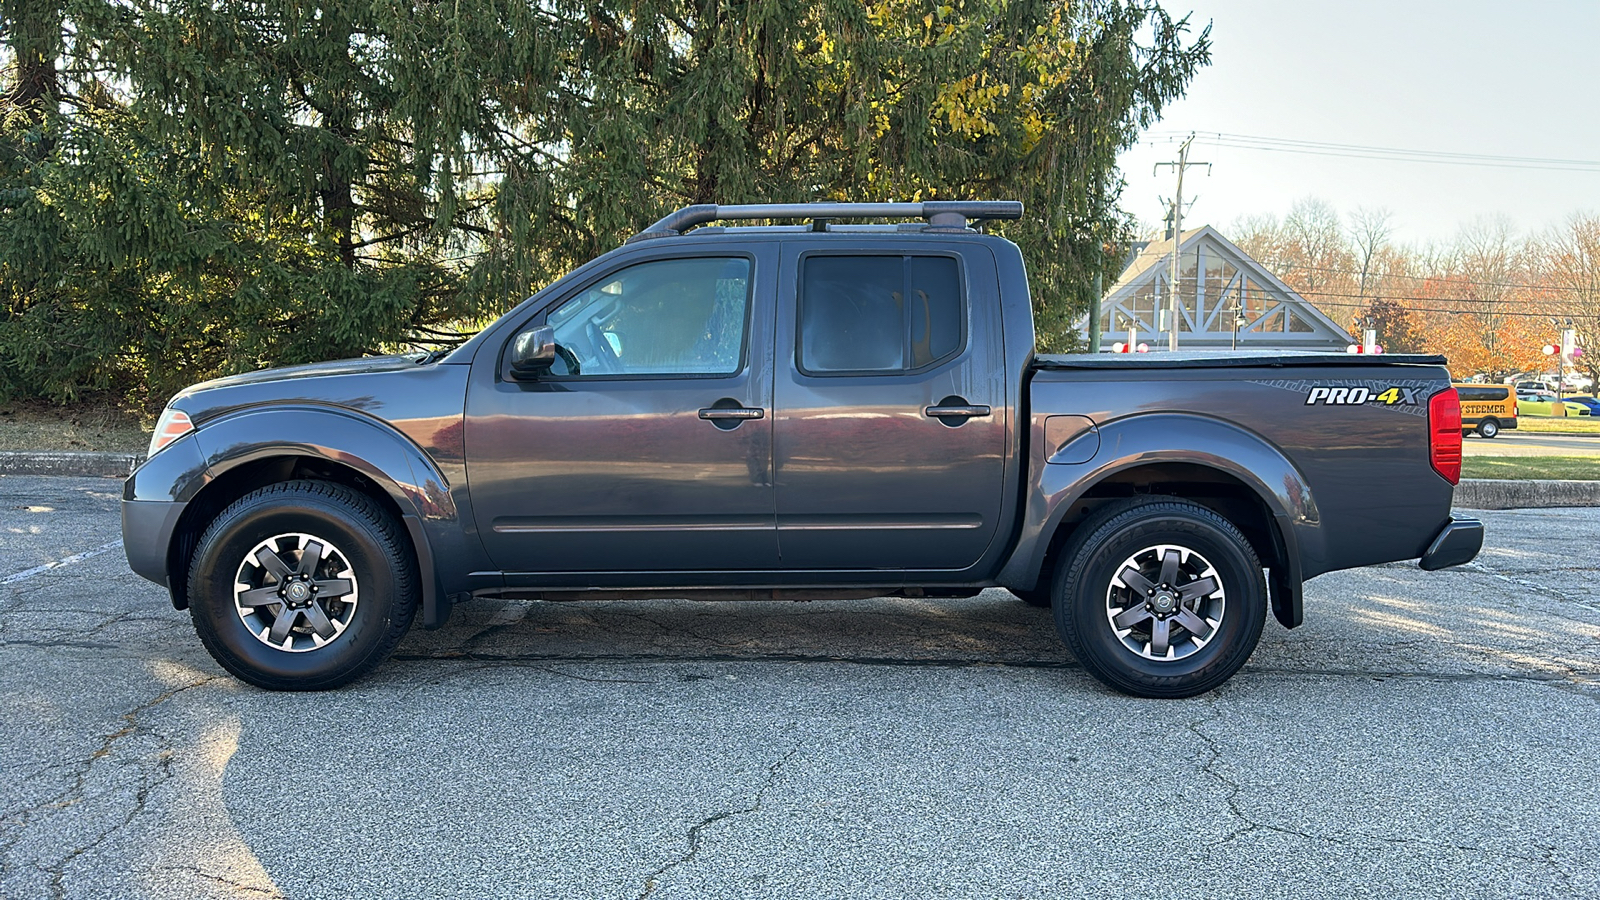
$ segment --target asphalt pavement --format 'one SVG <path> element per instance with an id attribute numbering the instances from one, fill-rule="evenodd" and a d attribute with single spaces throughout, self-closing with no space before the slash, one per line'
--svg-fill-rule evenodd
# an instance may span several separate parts
<path id="1" fill-rule="evenodd" d="M 526 603 L 474 601 L 439 632 L 415 631 L 372 677 L 337 693 L 287 695 L 249 689 L 218 670 L 160 589 L 131 575 L 119 550 L 115 480 L 11 476 L 0 486 L 0 897 L 1114 897 L 1600 896 L 1600 812 L 1592 775 L 1600 750 L 1600 582 L 1582 539 L 1600 532 L 1600 509 L 1486 511 L 1489 547 L 1473 565 L 1431 574 L 1402 563 L 1325 576 L 1307 584 L 1307 625 L 1289 632 L 1270 622 L 1252 662 L 1221 690 L 1187 701 L 1144 701 L 1111 694 L 1072 663 L 1047 616 L 996 589 L 968 601 Z"/>

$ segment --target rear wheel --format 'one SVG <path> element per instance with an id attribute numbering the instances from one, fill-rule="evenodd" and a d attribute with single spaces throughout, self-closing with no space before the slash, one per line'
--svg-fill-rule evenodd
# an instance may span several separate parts
<path id="1" fill-rule="evenodd" d="M 1496 419 L 1488 418 L 1479 423 L 1476 429 L 1479 435 L 1487 439 L 1495 438 L 1500 433 L 1500 426 Z"/>
<path id="2" fill-rule="evenodd" d="M 1089 673 L 1116 690 L 1141 697 L 1176 698 L 1196 695 L 1218 687 L 1242 667 L 1260 639 L 1267 603 L 1261 566 L 1247 538 L 1230 522 L 1204 506 L 1167 498 L 1139 498 L 1107 507 L 1081 527 L 1082 538 L 1074 541 L 1055 576 L 1054 607 L 1057 630 Z"/>
<path id="3" fill-rule="evenodd" d="M 320 690 L 351 683 L 384 660 L 408 629 L 417 608 L 418 582 L 415 563 L 398 523 L 375 500 L 343 485 L 313 481 L 292 481 L 260 489 L 233 503 L 212 522 L 201 538 L 190 573 L 191 616 L 204 646 L 224 669 L 247 683 L 274 690 Z"/>

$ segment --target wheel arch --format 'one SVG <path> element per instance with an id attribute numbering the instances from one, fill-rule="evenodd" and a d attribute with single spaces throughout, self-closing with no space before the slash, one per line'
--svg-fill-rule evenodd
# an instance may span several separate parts
<path id="1" fill-rule="evenodd" d="M 194 434 L 205 463 L 203 482 L 192 490 L 167 546 L 168 583 L 175 608 L 187 608 L 187 571 L 203 529 L 228 505 L 256 489 L 289 480 L 307 478 L 339 482 L 376 500 L 405 529 L 421 575 L 423 626 L 436 628 L 448 617 L 449 605 L 444 576 L 435 564 L 437 544 L 453 533 L 460 540 L 461 528 L 451 485 L 426 453 L 387 423 L 341 410 L 312 407 L 277 407 L 265 410 L 254 408 L 203 424 Z M 283 440 L 284 435 L 304 436 L 296 440 Z"/>
<path id="2" fill-rule="evenodd" d="M 1320 516 L 1306 478 L 1280 450 L 1258 436 L 1230 423 L 1192 414 L 1145 414 L 1116 421 L 1098 429 L 1101 451 L 1086 463 L 1075 465 L 1044 464 L 1034 500 L 1044 509 L 1043 523 L 1021 569 L 1013 562 L 1001 576 L 1002 584 L 1028 589 L 1051 577 L 1052 569 L 1080 524 L 1097 509 L 1120 498 L 1142 495 L 1166 495 L 1189 500 L 1211 509 L 1238 526 L 1270 573 L 1269 586 L 1274 617 L 1287 628 L 1297 627 L 1303 619 L 1301 554 L 1319 539 Z"/>

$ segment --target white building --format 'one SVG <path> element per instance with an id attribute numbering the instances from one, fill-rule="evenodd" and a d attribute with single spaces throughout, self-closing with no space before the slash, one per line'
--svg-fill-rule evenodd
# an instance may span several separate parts
<path id="1" fill-rule="evenodd" d="M 1178 348 L 1226 350 L 1234 346 L 1249 351 L 1292 349 L 1343 352 L 1352 341 L 1350 333 L 1295 292 L 1209 225 L 1183 233 L 1180 244 Z M 1160 312 L 1168 308 L 1168 285 L 1171 273 L 1172 241 L 1163 239 L 1144 246 L 1105 297 L 1100 318 L 1102 348 L 1127 339 L 1130 324 L 1138 330 L 1136 340 L 1148 343 L 1152 351 L 1167 348 L 1167 334 L 1160 330 Z"/>

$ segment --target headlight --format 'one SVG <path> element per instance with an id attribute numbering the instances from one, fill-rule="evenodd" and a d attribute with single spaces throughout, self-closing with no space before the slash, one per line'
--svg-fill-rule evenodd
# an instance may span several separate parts
<path id="1" fill-rule="evenodd" d="M 157 422 L 147 452 L 147 458 L 152 457 L 158 452 L 193 429 L 193 425 L 187 413 L 170 407 L 164 409 Z"/>

